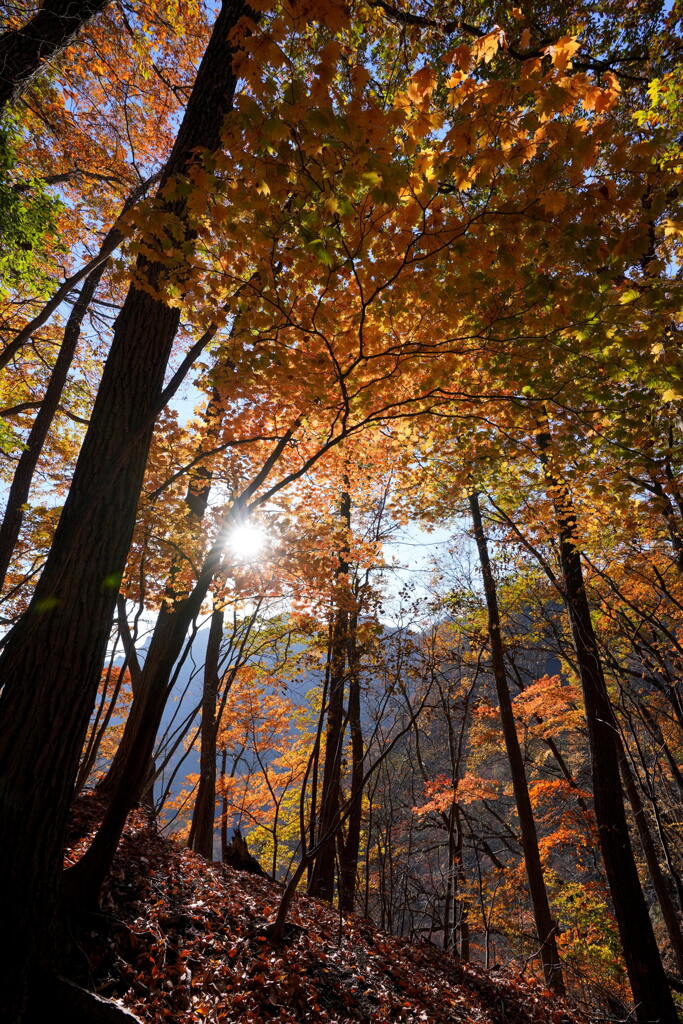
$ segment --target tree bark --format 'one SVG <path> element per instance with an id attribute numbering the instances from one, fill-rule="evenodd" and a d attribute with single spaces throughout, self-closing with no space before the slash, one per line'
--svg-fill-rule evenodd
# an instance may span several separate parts
<path id="1" fill-rule="evenodd" d="M 221 757 L 220 786 L 221 790 L 220 844 L 221 852 L 221 862 L 225 862 L 228 845 L 227 834 L 228 802 L 227 798 L 226 775 L 227 747 L 223 746 Z"/>
<path id="2" fill-rule="evenodd" d="M 359 852 L 360 848 L 362 817 L 362 803 L 364 784 L 363 770 L 364 750 L 361 715 L 359 657 L 357 637 L 358 612 L 354 611 L 349 615 L 348 642 L 349 684 L 348 715 L 351 740 L 351 776 L 347 833 L 340 847 L 339 891 L 340 912 L 350 914 L 354 911 Z"/>
<path id="3" fill-rule="evenodd" d="M 559 532 L 561 565 L 564 593 L 583 692 L 590 748 L 594 804 L 602 855 L 634 1001 L 636 1019 L 641 1024 L 656 1021 L 660 1024 L 677 1024 L 678 1019 L 666 978 L 639 878 L 628 831 L 619 769 L 618 732 L 607 689 L 584 582 L 580 553 L 576 541 L 576 519 L 568 489 L 552 462 L 550 426 L 545 418 L 538 428 L 537 440 L 543 472 L 553 504 Z"/>
<path id="4" fill-rule="evenodd" d="M 130 544 L 155 416 L 168 359 L 178 324 L 178 312 L 147 291 L 131 286 L 116 324 L 113 340 L 71 486 L 45 566 L 29 607 L 7 638 L 0 661 L 0 819 L 3 835 L 12 837 L 0 845 L 0 918 L 5 924 L 0 962 L 7 981 L 0 985 L 0 1015 L 14 1022 L 24 1015 L 27 981 L 35 962 L 50 958 L 54 947 L 64 831 L 78 767 L 78 762 L 96 694 L 118 587 Z M 248 9 L 240 2 L 225 2 L 217 19 L 161 183 L 187 170 L 199 148 L 218 149 L 224 116 L 231 107 L 235 87 L 229 31 Z M 140 258 L 137 271 L 154 285 L 164 269 Z M 178 199 L 168 211 L 183 218 L 185 199 Z"/>
<path id="5" fill-rule="evenodd" d="M 331 902 L 334 896 L 335 865 L 340 809 L 342 752 L 344 740 L 344 697 L 346 674 L 346 655 L 349 613 L 344 606 L 345 594 L 337 597 L 331 640 L 329 689 L 327 715 L 326 741 L 320 806 L 318 816 L 318 836 L 317 851 L 309 885 L 309 895 Z M 343 542 L 337 573 L 338 585 L 348 580 L 349 565 L 347 543 Z M 350 524 L 350 495 L 345 489 L 341 495 L 340 516 L 347 534 Z"/>
<path id="6" fill-rule="evenodd" d="M 468 905 L 465 893 L 465 884 L 466 880 L 463 856 L 463 829 L 459 806 L 456 802 L 454 806 L 455 822 L 457 829 L 456 860 L 456 875 L 457 891 L 459 895 L 458 904 L 458 926 L 460 937 L 460 958 L 466 962 L 470 960 L 470 936 L 468 914 Z"/>
<path id="7" fill-rule="evenodd" d="M 14 102 L 40 70 L 64 50 L 89 20 L 108 5 L 109 0 L 46 0 L 31 20 L 20 28 L 5 32 L 0 38 L 0 115 L 8 104 Z"/>
<path id="8" fill-rule="evenodd" d="M 506 671 L 496 589 L 489 558 L 487 540 L 484 532 L 478 496 L 474 491 L 470 496 L 469 501 L 482 574 L 488 614 L 488 624 L 492 665 L 499 703 L 501 720 L 511 773 L 516 804 L 520 825 L 521 839 L 529 888 L 546 983 L 557 994 L 564 994 L 564 985 L 556 939 L 556 925 L 552 918 L 544 880 L 538 845 L 538 840 L 528 788 L 523 759 L 517 734 Z"/>
<path id="9" fill-rule="evenodd" d="M 200 744 L 200 775 L 188 842 L 189 847 L 209 860 L 213 860 L 214 833 L 216 804 L 216 743 L 218 726 L 216 711 L 219 680 L 219 667 L 220 645 L 223 634 L 224 614 L 222 609 L 214 608 L 212 615 L 205 659 L 202 701 Z"/>
<path id="10" fill-rule="evenodd" d="M 320 803 L 317 819 L 319 839 L 309 887 L 309 895 L 331 902 L 334 896 L 335 867 L 341 788 L 341 767 L 344 730 L 345 649 L 348 612 L 338 608 L 335 613 L 331 642 L 330 675 L 326 730 L 326 740 Z"/>

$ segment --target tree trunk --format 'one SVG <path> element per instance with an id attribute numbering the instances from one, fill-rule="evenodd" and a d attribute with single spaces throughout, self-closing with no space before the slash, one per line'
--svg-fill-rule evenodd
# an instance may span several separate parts
<path id="1" fill-rule="evenodd" d="M 660 1024 L 677 1024 L 678 1020 L 655 939 L 632 850 L 624 806 L 618 759 L 618 733 L 606 685 L 586 593 L 579 550 L 576 545 L 576 519 L 567 487 L 553 465 L 550 451 L 551 437 L 546 419 L 536 435 L 544 475 L 553 503 L 559 531 L 561 563 L 565 601 L 569 615 L 577 664 L 582 686 L 590 746 L 594 803 L 602 855 L 634 1001 L 636 1018 L 642 1024 L 656 1020 Z"/>
<path id="2" fill-rule="evenodd" d="M 476 542 L 480 560 L 487 608 L 492 665 L 499 702 L 501 719 L 519 820 L 527 877 L 546 983 L 557 994 L 564 994 L 564 985 L 556 941 L 556 925 L 552 918 L 545 885 L 539 851 L 537 834 L 529 794 L 523 759 L 516 730 L 505 666 L 503 644 L 495 583 L 491 569 L 486 538 L 484 532 L 478 496 L 474 491 L 469 500 Z"/>
<path id="3" fill-rule="evenodd" d="M 683 980 L 683 936 L 679 916 L 660 865 L 638 788 L 620 740 L 618 747 L 620 767 L 626 793 L 637 829 L 648 870 L 660 907 L 677 967 L 679 977 Z"/>
<path id="4" fill-rule="evenodd" d="M 0 1017 L 20 1021 L 24 1011 L 27 980 L 36 960 L 50 959 L 54 940 L 64 832 L 80 755 L 97 689 L 118 587 L 130 544 L 155 416 L 168 359 L 178 324 L 178 312 L 145 290 L 131 287 L 116 323 L 113 340 L 71 486 L 45 567 L 30 605 L 7 639 L 0 660 L 0 819 L 3 836 L 12 838 L 0 845 L 0 920 L 11 923 L 2 936 L 7 949 L 0 958 L 8 982 L 0 985 Z M 246 10 L 242 3 L 225 2 L 219 14 L 162 181 L 187 170 L 198 147 L 218 149 L 224 116 L 231 107 L 235 84 L 229 30 Z M 163 268 L 139 259 L 138 271 L 154 284 Z M 170 212 L 183 216 L 185 200 L 177 200 Z"/>
<path id="5" fill-rule="evenodd" d="M 458 926 L 460 937 L 460 956 L 463 961 L 470 961 L 470 939 L 467 901 L 465 891 L 465 883 L 466 879 L 463 858 L 463 830 L 462 821 L 458 804 L 456 803 L 454 809 L 457 832 L 456 855 L 456 875 L 458 898 Z"/>
<path id="6" fill-rule="evenodd" d="M 310 812 L 308 826 L 308 840 L 304 829 L 302 832 L 302 850 L 305 854 L 315 848 L 318 831 L 318 782 L 320 766 L 320 757 L 322 733 L 324 727 L 330 680 L 333 620 L 329 620 L 325 669 L 321 702 L 311 760 Z M 307 871 L 307 891 L 311 884 L 315 859 L 309 857 Z"/>
<path id="7" fill-rule="evenodd" d="M 334 895 L 335 864 L 340 812 L 341 768 L 344 737 L 344 697 L 346 673 L 346 654 L 349 613 L 344 606 L 345 594 L 337 597 L 331 641 L 329 691 L 327 713 L 326 742 L 321 797 L 318 818 L 318 839 L 316 856 L 309 884 L 309 895 L 332 902 Z M 346 541 L 344 541 L 337 571 L 337 585 L 347 581 L 349 568 Z M 350 523 L 350 497 L 348 491 L 344 490 L 341 497 L 340 514 L 346 533 Z"/>
<path id="8" fill-rule="evenodd" d="M 348 613 L 339 607 L 335 612 L 331 643 L 330 678 L 327 711 L 326 740 L 320 805 L 317 817 L 318 829 L 317 851 L 309 885 L 309 895 L 331 902 L 334 896 L 335 863 L 340 804 L 342 751 L 344 736 L 345 651 Z"/>
<path id="9" fill-rule="evenodd" d="M 216 742 L 218 725 L 216 715 L 217 699 L 219 680 L 219 666 L 220 646 L 223 633 L 224 614 L 222 609 L 214 608 L 212 615 L 205 660 L 202 702 L 200 766 L 200 776 L 191 824 L 188 846 L 208 860 L 213 860 L 214 832 L 216 806 Z"/>
<path id="10" fill-rule="evenodd" d="M 358 612 L 354 611 L 349 615 L 348 644 L 349 682 L 348 715 L 351 743 L 351 754 L 352 762 L 347 833 L 340 850 L 339 894 L 340 912 L 350 914 L 354 911 L 359 852 L 360 848 L 362 815 L 364 745 L 362 732 L 360 690 L 359 655 L 357 641 Z"/>
<path id="11" fill-rule="evenodd" d="M 226 783 L 226 771 L 227 749 L 224 745 L 221 755 L 221 761 L 220 784 L 222 796 L 221 801 L 220 835 L 221 857 L 221 862 L 225 862 L 228 847 L 227 832 L 228 805 Z"/>
<path id="12" fill-rule="evenodd" d="M 35 76 L 53 59 L 65 49 L 88 21 L 108 5 L 109 0 L 53 0 L 46 0 L 31 20 L 20 28 L 5 32 L 0 38 L 0 115 L 8 104 L 14 102 Z"/>
<path id="13" fill-rule="evenodd" d="M 25 505 L 28 499 L 34 473 L 50 428 L 59 404 L 80 336 L 82 323 L 106 267 L 106 262 L 102 262 L 86 278 L 66 324 L 63 341 L 41 404 L 30 431 L 25 447 L 20 456 L 9 491 L 3 521 L 0 527 L 0 593 L 3 588 L 6 575 L 22 525 Z"/>

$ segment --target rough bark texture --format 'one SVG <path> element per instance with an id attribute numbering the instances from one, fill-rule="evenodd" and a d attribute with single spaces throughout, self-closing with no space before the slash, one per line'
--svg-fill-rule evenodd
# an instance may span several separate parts
<path id="1" fill-rule="evenodd" d="M 488 624 L 493 672 L 497 691 L 502 725 L 518 815 L 528 883 L 545 976 L 548 986 L 559 995 L 565 992 L 556 939 L 556 925 L 552 918 L 545 885 L 539 851 L 537 834 L 529 794 L 523 759 L 518 739 L 506 673 L 496 589 L 489 558 L 487 541 L 484 532 L 478 496 L 474 493 L 470 495 L 470 507 L 481 567 L 488 614 Z"/>
<path id="2" fill-rule="evenodd" d="M 605 681 L 597 640 L 594 633 L 584 581 L 580 553 L 576 543 L 576 521 L 569 492 L 553 464 L 550 434 L 546 424 L 542 424 L 537 439 L 545 478 L 552 496 L 559 533 L 564 596 L 569 615 L 577 664 L 582 686 L 590 746 L 594 803 L 602 855 L 635 1005 L 635 1018 L 640 1023 L 676 1024 L 678 1019 L 664 971 L 638 874 L 629 835 L 619 771 L 618 733 Z"/>
<path id="3" fill-rule="evenodd" d="M 341 766 L 344 731 L 345 648 L 347 624 L 347 612 L 337 608 L 332 635 L 329 693 L 327 711 L 326 738 L 321 798 L 318 816 L 318 838 L 317 851 L 309 886 L 310 895 L 332 902 L 334 895 L 334 884 L 341 783 Z"/>
<path id="4" fill-rule="evenodd" d="M 107 6 L 110 0 L 45 0 L 40 9 L 30 21 L 18 29 L 5 32 L 0 38 L 0 116 L 6 106 L 15 100 L 43 66 L 64 50 L 88 21 Z"/>
<path id="5" fill-rule="evenodd" d="M 120 578 L 130 544 L 154 420 L 168 358 L 178 324 L 178 312 L 146 291 L 131 287 L 115 326 L 114 337 L 71 487 L 48 558 L 30 605 L 6 641 L 0 661 L 0 820 L 3 837 L 12 837 L 0 845 L 0 911 L 6 948 L 0 958 L 6 981 L 0 985 L 0 1018 L 9 1021 L 22 1020 L 28 975 L 36 960 L 48 957 L 54 937 L 64 831 L 80 755 L 96 693 Z M 186 170 L 198 147 L 218 149 L 224 116 L 231 107 L 235 84 L 229 30 L 246 10 L 242 3 L 225 3 L 217 20 L 161 183 Z M 140 260 L 138 272 L 154 283 L 162 269 Z M 170 212 L 183 217 L 183 200 L 177 200 Z"/>

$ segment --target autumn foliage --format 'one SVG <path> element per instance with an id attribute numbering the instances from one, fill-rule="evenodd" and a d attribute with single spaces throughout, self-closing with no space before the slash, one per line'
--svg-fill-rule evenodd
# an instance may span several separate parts
<path id="1" fill-rule="evenodd" d="M 0 912 L 4 922 L 0 1017 L 25 1024 L 56 1007 L 90 1020 L 127 1018 L 116 997 L 144 1020 L 454 1020 L 566 1022 L 598 1018 L 676 1024 L 683 990 L 683 698 L 683 520 L 680 339 L 681 37 L 679 5 L 648 0 L 507 5 L 387 0 L 19 2 L 4 10 L 0 27 L 0 452 L 5 511 L 0 528 Z"/>

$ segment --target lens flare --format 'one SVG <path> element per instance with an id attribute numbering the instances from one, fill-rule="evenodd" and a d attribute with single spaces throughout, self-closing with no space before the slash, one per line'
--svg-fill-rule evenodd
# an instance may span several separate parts
<path id="1" fill-rule="evenodd" d="M 256 561 L 262 553 L 266 543 L 266 533 L 259 525 L 252 523 L 242 523 L 232 528 L 227 537 L 226 545 L 237 561 L 244 562 Z"/>

